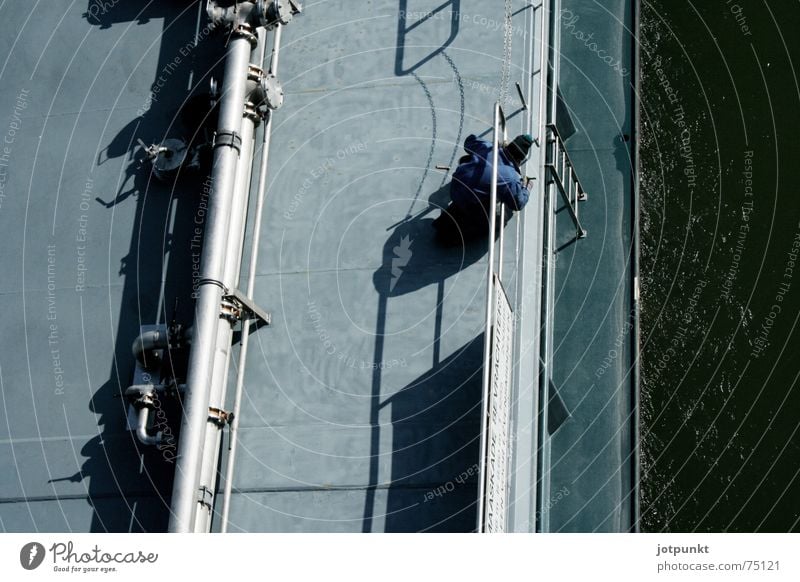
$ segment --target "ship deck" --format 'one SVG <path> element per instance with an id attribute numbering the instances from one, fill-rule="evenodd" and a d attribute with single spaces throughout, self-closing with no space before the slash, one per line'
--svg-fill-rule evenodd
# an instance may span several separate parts
<path id="1" fill-rule="evenodd" d="M 486 272 L 486 245 L 444 250 L 435 243 L 431 223 L 448 200 L 448 173 L 436 165 L 455 166 L 467 134 L 490 136 L 493 103 L 502 97 L 512 136 L 536 126 L 535 112 L 521 110 L 513 82 L 527 86 L 537 61 L 531 53 L 532 6 L 513 0 L 511 42 L 504 42 L 502 6 L 493 10 L 479 0 L 376 0 L 357 7 L 343 0 L 312 3 L 283 33 L 279 76 L 286 92 L 285 105 L 275 113 L 255 301 L 272 314 L 272 325 L 253 332 L 248 353 L 230 531 L 472 531 L 475 527 Z M 6 324 L 0 354 L 4 422 L 0 423 L 0 462 L 11 469 L 0 475 L 0 529 L 11 531 L 163 531 L 167 524 L 172 475 L 168 454 L 141 446 L 126 427 L 126 404 L 118 395 L 130 384 L 133 368 L 130 347 L 142 324 L 190 318 L 193 306 L 183 299 L 191 292 L 193 236 L 202 184 L 168 187 L 154 181 L 135 157 L 137 138 L 150 144 L 180 131 L 176 113 L 191 88 L 207 83 L 208 64 L 220 58 L 222 40 L 204 32 L 200 3 L 150 3 L 144 8 L 118 5 L 90 14 L 91 2 L 60 1 L 34 18 L 20 8 L 0 7 L 0 44 L 8 56 L 0 71 L 0 112 L 14 130 L 0 201 L 0 243 L 3 247 L 0 310 Z M 553 380 L 568 417 L 540 443 L 537 439 L 536 381 L 515 387 L 515 528 L 557 531 L 627 531 L 635 518 L 635 346 L 633 340 L 636 194 L 632 160 L 634 111 L 633 76 L 622 76 L 562 25 L 561 91 L 577 131 L 566 143 L 591 199 L 580 207 L 588 238 L 560 249 L 555 274 L 557 303 L 545 317 L 554 331 Z M 632 0 L 616 0 L 604 8 L 589 0 L 564 0 L 564 8 L 579 16 L 574 29 L 595 33 L 597 45 L 625 62 L 632 61 Z M 540 257 L 532 253 L 542 224 L 534 203 L 508 225 L 505 285 L 512 299 L 528 297 Z M 27 104 L 15 114 L 22 90 Z"/>
<path id="2" fill-rule="evenodd" d="M 435 242 L 432 221 L 449 201 L 449 175 L 435 166 L 455 166 L 469 133 L 487 136 L 505 59 L 514 79 L 521 77 L 527 44 L 524 10 L 514 17 L 517 34 L 505 56 L 502 30 L 503 14 L 478 1 L 420 2 L 375 1 L 356 10 L 341 0 L 311 6 L 297 24 L 286 28 L 280 60 L 286 98 L 273 130 L 268 193 L 255 298 L 274 313 L 275 326 L 260 331 L 248 357 L 245 397 L 230 528 L 248 531 L 469 531 L 475 528 L 486 268 L 486 243 L 445 250 Z M 518 114 L 509 130 L 521 132 L 526 117 Z"/>

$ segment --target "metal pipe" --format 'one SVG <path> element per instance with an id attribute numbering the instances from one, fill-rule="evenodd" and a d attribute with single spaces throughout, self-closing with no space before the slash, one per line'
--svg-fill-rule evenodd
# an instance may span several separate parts
<path id="1" fill-rule="evenodd" d="M 229 290 L 238 286 L 241 267 L 253 164 L 254 143 L 257 114 L 253 104 L 245 113 L 242 125 L 242 146 L 234 189 L 232 208 L 232 213 L 225 265 L 224 284 Z M 225 422 L 210 417 L 207 426 L 200 485 L 203 490 L 211 492 L 208 504 L 198 504 L 194 528 L 196 532 L 210 532 L 216 495 L 220 445 Z M 209 405 L 211 410 L 222 410 L 226 401 L 234 321 L 229 319 L 220 319 L 218 328 L 212 386 Z M 257 66 L 263 64 L 266 40 L 266 30 L 261 27 L 258 31 L 258 48 L 251 53 L 251 64 Z"/>
<path id="2" fill-rule="evenodd" d="M 249 340 L 250 320 L 243 321 L 233 408 L 233 419 L 230 427 L 229 448 L 224 485 L 223 502 L 221 522 L 221 532 L 226 533 L 228 529 L 232 486 L 238 441 L 238 432 L 244 377 Z M 254 291 L 261 225 L 266 189 L 266 179 L 271 139 L 272 119 L 271 111 L 263 129 L 262 140 L 262 151 L 259 172 L 259 180 L 253 230 L 246 296 L 252 299 Z M 273 45 L 269 72 L 277 75 L 282 26 L 277 26 L 273 35 Z"/>
<path id="3" fill-rule="evenodd" d="M 222 281 L 225 287 L 229 289 L 236 287 L 241 263 L 241 254 L 252 166 L 254 126 L 253 119 L 244 118 L 241 131 L 242 145 L 231 204 L 232 212 L 226 252 L 224 275 Z M 206 426 L 205 441 L 201 468 L 200 487 L 209 492 L 207 503 L 196 505 L 194 532 L 206 532 L 210 530 L 215 494 L 220 442 L 224 425 L 223 419 L 213 418 L 209 415 Z M 219 318 L 218 324 L 208 408 L 216 410 L 223 410 L 225 403 L 228 371 L 235 319 Z"/>
<path id="4" fill-rule="evenodd" d="M 500 217 L 499 221 L 500 225 L 500 231 L 498 243 L 498 258 L 497 277 L 499 281 L 502 281 L 502 277 L 504 248 L 504 235 L 505 213 L 505 205 L 500 203 Z"/>
<path id="5" fill-rule="evenodd" d="M 241 130 L 251 47 L 250 40 L 244 36 L 235 35 L 228 45 L 221 95 L 217 139 L 214 152 L 211 189 L 197 294 L 193 343 L 188 366 L 187 385 L 172 496 L 169 532 L 192 532 L 196 503 L 206 501 L 199 496 L 200 473 L 211 386 L 213 357 L 223 289 L 222 281 L 231 213 L 231 196 L 234 185 L 238 160 L 237 140 Z"/>
<path id="6" fill-rule="evenodd" d="M 223 284 L 230 289 L 238 286 L 240 274 L 253 165 L 254 143 L 257 115 L 256 106 L 252 103 L 246 106 L 241 132 L 242 144 L 232 200 L 232 214 L 226 256 Z M 215 501 L 220 447 L 224 425 L 229 420 L 209 417 L 206 432 L 200 483 L 201 489 L 210 492 L 207 504 L 198 504 L 194 528 L 195 532 L 210 532 Z M 225 407 L 234 326 L 236 320 L 221 318 L 219 322 L 209 404 L 210 410 L 221 410 Z M 258 48 L 251 52 L 251 64 L 259 68 L 264 60 L 266 41 L 266 29 L 258 28 Z"/>
<path id="7" fill-rule="evenodd" d="M 156 435 L 149 435 L 146 429 L 149 416 L 149 409 L 146 407 L 141 407 L 138 413 L 138 420 L 136 434 L 139 441 L 148 446 L 152 446 L 161 444 L 163 435 L 161 431 L 157 432 Z"/>
<path id="8" fill-rule="evenodd" d="M 546 151 L 548 135 L 546 130 L 547 120 L 547 105 L 548 101 L 547 94 L 548 73 L 547 66 L 549 55 L 549 3 L 543 0 L 541 4 L 542 10 L 541 23 L 541 31 L 539 62 L 539 108 L 538 129 L 539 147 Z M 543 173 L 538 178 L 543 182 L 547 181 Z M 540 163 L 540 171 L 544 169 Z M 544 158 L 540 151 L 540 157 Z"/>
<path id="9" fill-rule="evenodd" d="M 495 212 L 497 201 L 497 184 L 498 178 L 500 106 L 499 102 L 495 104 L 493 124 L 494 128 L 492 152 L 492 175 L 490 192 L 489 217 L 489 245 L 488 249 L 487 288 L 483 363 L 483 388 L 481 408 L 481 424 L 479 460 L 477 529 L 479 533 L 484 531 L 485 491 L 487 440 L 487 426 L 491 355 L 491 339 L 494 307 L 494 262 Z"/>
<path id="10" fill-rule="evenodd" d="M 168 335 L 166 331 L 157 329 L 144 332 L 135 339 L 132 346 L 132 352 L 135 358 L 146 368 L 151 367 L 154 362 L 147 363 L 147 353 L 157 349 L 164 349 L 168 348 Z"/>

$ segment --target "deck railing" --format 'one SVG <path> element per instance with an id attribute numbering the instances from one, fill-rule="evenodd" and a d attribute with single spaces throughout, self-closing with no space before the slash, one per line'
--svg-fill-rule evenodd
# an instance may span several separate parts
<path id="1" fill-rule="evenodd" d="M 513 330 L 514 320 L 511 307 L 502 284 L 505 210 L 501 203 L 499 219 L 500 233 L 496 238 L 497 219 L 496 221 L 499 149 L 506 141 L 506 119 L 500 104 L 496 102 L 494 110 L 492 160 L 492 173 L 489 212 L 488 270 L 486 300 L 486 320 L 484 341 L 483 384 L 481 418 L 477 532 L 505 532 L 508 494 L 508 470 L 510 451 L 509 436 Z"/>
<path id="2" fill-rule="evenodd" d="M 571 217 L 576 231 L 574 239 L 580 239 L 587 237 L 587 231 L 582 227 L 579 217 L 579 202 L 586 201 L 588 197 L 579 180 L 561 137 L 555 124 L 548 124 L 548 149 L 546 166 L 550 174 L 549 178 L 554 182 Z"/>

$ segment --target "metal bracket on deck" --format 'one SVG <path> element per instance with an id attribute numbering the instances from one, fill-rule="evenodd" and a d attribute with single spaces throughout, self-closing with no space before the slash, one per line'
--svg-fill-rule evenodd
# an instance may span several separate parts
<path id="1" fill-rule="evenodd" d="M 223 316 L 233 320 L 255 319 L 266 325 L 271 325 L 271 314 L 265 311 L 238 289 L 235 289 L 231 292 L 223 295 L 221 309 Z"/>

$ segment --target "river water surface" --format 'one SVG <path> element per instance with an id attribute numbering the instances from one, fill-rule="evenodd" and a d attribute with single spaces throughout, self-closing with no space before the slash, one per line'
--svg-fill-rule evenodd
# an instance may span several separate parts
<path id="1" fill-rule="evenodd" d="M 800 531 L 800 329 L 800 82 L 800 3 L 793 1 L 642 1 L 642 264 L 642 528 L 647 531 Z"/>

